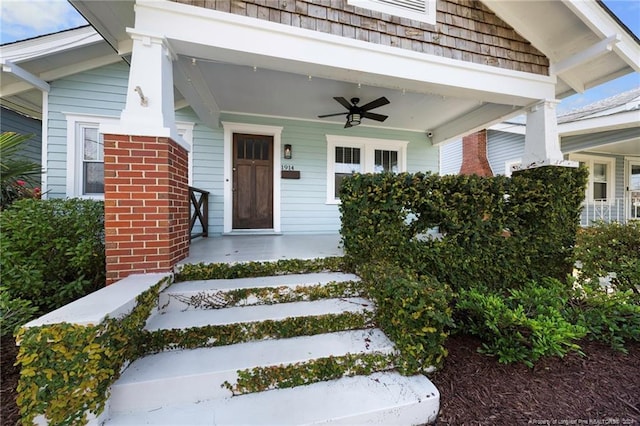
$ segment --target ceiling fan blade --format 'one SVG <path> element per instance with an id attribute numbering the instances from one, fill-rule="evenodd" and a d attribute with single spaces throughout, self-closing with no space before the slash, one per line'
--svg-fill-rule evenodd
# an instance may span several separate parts
<path id="1" fill-rule="evenodd" d="M 347 109 L 350 110 L 352 106 L 344 97 L 334 97 L 334 99 Z"/>
<path id="2" fill-rule="evenodd" d="M 340 113 L 330 114 L 323 115 L 319 115 L 318 118 L 322 118 L 335 116 L 344 115 L 348 114 L 348 112 L 344 112 Z"/>
<path id="3" fill-rule="evenodd" d="M 382 122 L 386 120 L 388 117 L 389 116 L 374 113 L 370 112 L 363 112 L 362 115 L 362 117 L 367 118 L 378 121 Z"/>
<path id="4" fill-rule="evenodd" d="M 351 123 L 348 121 L 347 121 L 344 127 L 344 128 L 348 128 L 352 127 Z"/>
<path id="5" fill-rule="evenodd" d="M 362 111 L 367 111 L 390 103 L 390 101 L 385 97 L 381 97 L 365 105 L 360 107 L 361 112 Z"/>

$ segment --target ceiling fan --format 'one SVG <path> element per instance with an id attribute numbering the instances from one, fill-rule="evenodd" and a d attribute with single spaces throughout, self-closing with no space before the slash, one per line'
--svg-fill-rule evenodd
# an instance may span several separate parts
<path id="1" fill-rule="evenodd" d="M 371 110 L 390 103 L 390 101 L 385 97 L 381 97 L 362 106 L 358 106 L 360 99 L 358 98 L 351 98 L 351 104 L 343 97 L 334 97 L 334 99 L 349 111 L 346 112 L 322 115 L 319 115 L 318 118 L 322 118 L 343 115 L 347 115 L 347 120 L 344 127 L 347 128 L 359 125 L 362 119 L 366 118 L 382 122 L 385 121 L 388 116 L 369 112 Z"/>

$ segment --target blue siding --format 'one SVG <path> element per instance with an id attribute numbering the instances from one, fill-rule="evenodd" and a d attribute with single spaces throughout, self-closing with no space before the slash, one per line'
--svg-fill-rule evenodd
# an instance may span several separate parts
<path id="1" fill-rule="evenodd" d="M 407 168 L 408 172 L 427 171 L 437 172 L 438 168 L 438 149 L 429 143 L 422 132 L 410 132 L 362 127 L 345 129 L 340 125 L 316 122 L 225 114 L 220 118 L 225 121 L 277 126 L 283 126 L 282 137 L 282 144 L 291 144 L 293 148 L 293 160 L 283 160 L 283 164 L 291 164 L 301 172 L 301 178 L 297 180 L 281 180 L 281 227 L 283 233 L 312 233 L 337 232 L 340 226 L 338 206 L 326 203 L 327 193 L 327 134 L 382 139 L 404 140 L 409 141 L 407 148 Z"/>
<path id="2" fill-rule="evenodd" d="M 507 132 L 488 130 L 487 135 L 487 155 L 490 166 L 494 175 L 504 175 L 506 170 L 505 166 L 508 161 L 516 160 L 521 158 L 524 152 L 524 135 L 516 134 Z"/>
<path id="3" fill-rule="evenodd" d="M 49 197 L 66 197 L 67 158 L 67 123 L 65 114 L 86 114 L 113 117 L 119 117 L 125 103 L 129 69 L 127 64 L 122 62 L 83 72 L 54 81 L 50 83 L 48 124 L 49 138 L 47 165 Z"/>
<path id="4" fill-rule="evenodd" d="M 38 164 L 42 164 L 42 124 L 41 120 L 35 119 L 15 112 L 6 108 L 2 107 L 0 113 L 0 132 L 15 132 L 24 135 L 30 134 L 34 136 L 23 144 L 20 155 Z M 40 179 L 38 176 L 37 180 L 39 183 Z"/>
<path id="5" fill-rule="evenodd" d="M 440 167 L 439 172 L 441 175 L 454 174 L 458 174 L 460 171 L 462 163 L 462 139 L 440 146 Z"/>
<path id="6" fill-rule="evenodd" d="M 301 172 L 301 180 L 281 180 L 281 228 L 283 233 L 312 233 L 337 232 L 340 226 L 338 206 L 326 203 L 327 181 L 327 134 L 410 141 L 407 148 L 407 167 L 409 171 L 438 171 L 438 150 L 427 141 L 423 133 L 370 128 L 363 126 L 347 129 L 335 124 L 229 114 L 222 114 L 221 120 L 243 123 L 283 126 L 282 144 L 291 144 L 294 148 L 294 157 L 290 163 Z M 48 163 L 50 196 L 66 197 L 67 153 L 67 124 L 65 114 L 86 114 L 113 117 L 118 117 L 125 104 L 128 74 L 128 65 L 120 63 L 65 78 L 51 83 L 48 127 L 49 133 L 49 152 Z M 209 215 L 209 234 L 219 234 L 223 232 L 224 186 L 224 134 L 222 128 L 213 129 L 204 125 L 189 107 L 176 112 L 176 121 L 194 122 L 192 153 L 192 185 L 210 192 Z"/>

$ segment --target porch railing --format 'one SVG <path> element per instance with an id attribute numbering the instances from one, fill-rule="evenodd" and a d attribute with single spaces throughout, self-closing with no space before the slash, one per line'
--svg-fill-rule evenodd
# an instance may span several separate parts
<path id="1" fill-rule="evenodd" d="M 189 186 L 190 212 L 190 240 L 199 237 L 208 237 L 208 201 L 210 192 Z M 196 227 L 196 222 L 199 226 L 194 234 L 194 227 Z"/>
<path id="2" fill-rule="evenodd" d="M 581 226 L 590 226 L 593 222 L 600 221 L 608 223 L 613 222 L 626 223 L 626 222 L 630 216 L 625 210 L 625 201 L 623 197 L 610 200 L 596 200 L 584 203 L 581 218 Z"/>

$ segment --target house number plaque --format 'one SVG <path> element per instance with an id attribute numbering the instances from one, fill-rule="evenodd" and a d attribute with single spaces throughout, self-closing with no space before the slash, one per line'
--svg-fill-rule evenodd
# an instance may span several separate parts
<path id="1" fill-rule="evenodd" d="M 290 164 L 282 164 L 281 177 L 283 179 L 300 179 L 300 171 L 296 170 L 294 166 Z"/>

